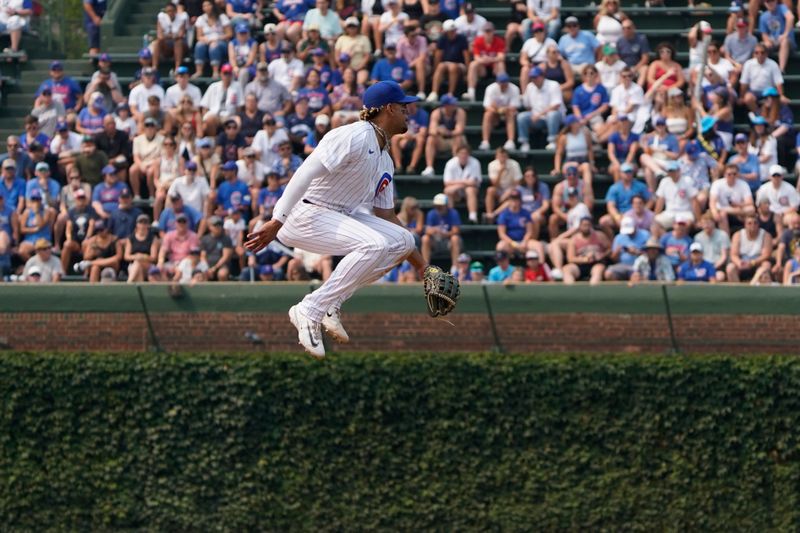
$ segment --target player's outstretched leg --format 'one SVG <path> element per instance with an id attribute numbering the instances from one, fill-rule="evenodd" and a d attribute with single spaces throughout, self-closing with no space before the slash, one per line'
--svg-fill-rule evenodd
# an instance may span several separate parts
<path id="1" fill-rule="evenodd" d="M 288 314 L 291 322 L 297 329 L 299 342 L 310 355 L 317 359 L 324 359 L 325 353 L 320 325 L 320 323 L 309 320 L 298 312 L 298 306 L 296 305 L 291 307 Z"/>

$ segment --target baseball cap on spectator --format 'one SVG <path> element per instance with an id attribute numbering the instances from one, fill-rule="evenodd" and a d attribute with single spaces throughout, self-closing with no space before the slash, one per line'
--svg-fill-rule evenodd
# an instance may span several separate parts
<path id="1" fill-rule="evenodd" d="M 475 11 L 474 5 L 471 3 L 466 3 L 463 8 L 465 13 L 474 13 Z"/>
<path id="2" fill-rule="evenodd" d="M 621 122 L 622 121 L 629 121 L 630 119 L 630 117 L 626 114 L 620 114 L 617 116 L 617 120 Z"/>
<path id="3" fill-rule="evenodd" d="M 116 109 L 118 111 L 125 110 L 129 110 L 129 106 L 128 106 L 127 102 L 121 102 L 117 104 Z"/>
<path id="4" fill-rule="evenodd" d="M 300 102 L 300 101 L 304 101 L 308 102 L 310 97 L 306 94 L 301 93 L 297 95 L 294 99 L 294 103 L 296 104 Z M 268 116 L 265 116 L 264 121 L 268 120 Z"/>
<path id="5" fill-rule="evenodd" d="M 102 170 L 102 174 L 105 175 L 112 174 L 116 174 L 117 172 L 117 168 L 112 165 L 106 165 Z"/>
<path id="6" fill-rule="evenodd" d="M 171 201 L 176 202 L 181 201 L 182 199 L 181 195 L 177 192 L 173 192 L 169 197 Z"/>
<path id="7" fill-rule="evenodd" d="M 309 24 L 306 29 L 308 31 L 320 31 L 320 27 L 319 24 L 313 23 L 311 24 Z"/>
<path id="8" fill-rule="evenodd" d="M 259 275 L 265 276 L 266 275 L 272 275 L 274 274 L 274 270 L 272 266 L 273 265 L 262 265 L 259 270 Z"/>
<path id="9" fill-rule="evenodd" d="M 191 161 L 186 162 L 185 167 L 186 170 L 197 170 L 197 166 L 196 162 L 189 160 Z"/>
<path id="10" fill-rule="evenodd" d="M 142 76 L 154 76 L 156 72 L 152 67 L 144 67 L 141 72 Z"/>
<path id="11" fill-rule="evenodd" d="M 264 25 L 263 32 L 265 34 L 269 34 L 276 33 L 277 31 L 277 25 L 273 23 L 269 23 Z"/>
<path id="12" fill-rule="evenodd" d="M 42 194 L 40 190 L 38 189 L 34 189 L 30 194 L 30 199 L 33 200 L 42 200 Z"/>
<path id="13" fill-rule="evenodd" d="M 44 95 L 52 95 L 52 90 L 50 87 L 46 87 L 41 90 L 41 94 Z"/>
<path id="14" fill-rule="evenodd" d="M 210 138 L 205 137 L 200 139 L 196 142 L 197 147 L 200 148 L 209 148 L 212 146 L 212 142 Z"/>
<path id="15" fill-rule="evenodd" d="M 82 140 L 83 143 L 89 143 L 94 144 L 95 142 L 95 140 L 93 136 L 86 134 L 88 135 L 83 135 Z M 33 147 L 30 148 L 33 149 Z"/>
<path id="16" fill-rule="evenodd" d="M 258 63 L 257 64 L 257 70 L 260 71 L 268 71 L 268 63 L 263 61 Z"/>
<path id="17" fill-rule="evenodd" d="M 365 108 L 379 108 L 386 105 L 394 103 L 405 104 L 418 101 L 418 97 L 406 95 L 403 89 L 397 82 L 389 80 L 384 80 L 373 84 L 364 92 L 362 100 Z"/>
<path id="18" fill-rule="evenodd" d="M 512 199 L 521 199 L 521 192 L 520 194 L 519 190 L 513 189 L 509 194 L 509 198 Z"/>
<path id="19" fill-rule="evenodd" d="M 780 95 L 775 87 L 769 87 L 765 89 L 764 89 L 762 93 L 762 97 L 777 97 Z"/>
<path id="20" fill-rule="evenodd" d="M 397 45 L 394 43 L 387 43 L 384 47 L 384 49 L 389 50 L 395 50 L 397 49 Z"/>
<path id="21" fill-rule="evenodd" d="M 742 133 L 737 133 L 734 139 L 735 144 L 736 143 L 741 142 L 746 142 L 748 141 L 748 137 L 746 134 Z"/>
<path id="22" fill-rule="evenodd" d="M 348 53 L 344 53 L 344 52 L 339 55 L 339 61 L 343 63 L 346 62 L 350 61 L 351 57 Z"/>
<path id="23" fill-rule="evenodd" d="M 98 232 L 102 231 L 107 228 L 106 227 L 105 219 L 99 218 L 95 220 L 94 230 Z"/>
<path id="24" fill-rule="evenodd" d="M 147 272 L 149 276 L 152 276 L 160 274 L 160 270 L 158 266 L 156 265 L 152 265 L 148 268 Z"/>
<path id="25" fill-rule="evenodd" d="M 457 30 L 456 29 L 456 24 L 454 20 L 450 19 L 443 21 L 442 29 L 446 32 L 451 31 Z"/>
<path id="26" fill-rule="evenodd" d="M 37 265 L 33 265 L 29 268 L 27 276 L 30 277 L 35 277 L 33 276 L 40 277 L 41 275 L 41 270 L 39 266 Z"/>
<path id="27" fill-rule="evenodd" d="M 624 173 L 629 173 L 634 171 L 633 166 L 629 163 L 626 162 L 621 165 L 620 166 L 620 171 Z"/>
<path id="28" fill-rule="evenodd" d="M 564 122 L 565 126 L 569 126 L 580 121 L 579 120 L 575 115 L 570 115 L 568 116 L 567 116 Z"/>
<path id="29" fill-rule="evenodd" d="M 536 66 L 529 72 L 529 78 L 533 78 L 541 76 L 543 76 L 544 72 L 543 71 L 540 67 Z"/>
<path id="30" fill-rule="evenodd" d="M 178 213 L 175 218 L 176 222 L 188 222 L 188 218 L 186 214 L 184 213 Z"/>
<path id="31" fill-rule="evenodd" d="M 783 177 L 786 173 L 786 169 L 782 166 L 778 164 L 774 164 L 769 167 L 769 173 L 770 177 L 775 176 L 779 176 Z"/>
<path id="32" fill-rule="evenodd" d="M 98 56 L 98 61 L 101 62 L 111 62 L 111 58 L 109 54 L 107 53 L 103 53 Z"/>
<path id="33" fill-rule="evenodd" d="M 712 33 L 712 28 L 710 24 L 706 21 L 700 21 L 699 24 L 699 29 L 704 33 L 708 34 Z"/>
<path id="34" fill-rule="evenodd" d="M 34 246 L 36 250 L 50 249 L 52 245 L 51 244 L 49 240 L 45 238 L 40 238 L 35 241 L 35 246 Z"/>
<path id="35" fill-rule="evenodd" d="M 345 26 L 353 26 L 357 27 L 360 25 L 359 21 L 356 17 L 353 16 L 349 17 L 345 20 Z"/>
<path id="36" fill-rule="evenodd" d="M 2 164 L 2 168 L 5 169 L 7 168 L 16 169 L 16 164 L 14 160 L 9 158 L 10 159 L 5 159 Z"/>
<path id="37" fill-rule="evenodd" d="M 450 105 L 456 105 L 458 101 L 453 95 L 449 94 L 445 94 L 440 97 L 440 98 L 439 102 L 441 106 Z"/>
<path id="38" fill-rule="evenodd" d="M 754 125 L 766 125 L 767 123 L 766 119 L 765 118 L 761 116 L 756 114 L 752 114 L 750 118 L 751 123 Z"/>
<path id="39" fill-rule="evenodd" d="M 661 116 L 660 116 L 656 119 L 655 124 L 657 126 L 659 126 L 666 125 L 666 121 L 665 117 Z"/>
<path id="40" fill-rule="evenodd" d="M 675 87 L 671 87 L 667 92 L 668 97 L 672 97 L 681 95 L 683 94 L 681 90 L 679 88 Z"/>
<path id="41" fill-rule="evenodd" d="M 37 172 L 44 171 L 48 172 L 50 171 L 50 167 L 48 163 L 41 161 L 43 162 L 38 162 L 35 167 L 35 171 Z"/>
<path id="42" fill-rule="evenodd" d="M 701 133 L 705 133 L 713 128 L 717 121 L 716 117 L 710 116 L 705 116 L 701 121 Z"/>
<path id="43" fill-rule="evenodd" d="M 238 170 L 238 168 L 235 161 L 229 160 L 222 165 L 222 170 L 225 171 L 234 171 Z"/>
<path id="44" fill-rule="evenodd" d="M 235 29 L 236 33 L 249 33 L 249 28 L 247 24 L 245 23 L 240 23 L 236 24 Z"/>
<path id="45" fill-rule="evenodd" d="M 228 63 L 226 63 L 221 67 L 220 72 L 224 74 L 228 73 L 229 74 L 233 72 L 232 66 Z"/>
<path id="46" fill-rule="evenodd" d="M 209 225 L 214 226 L 218 226 L 223 224 L 222 218 L 216 215 L 212 215 L 208 220 Z"/>
<path id="47" fill-rule="evenodd" d="M 563 170 L 564 175 L 577 175 L 578 171 L 577 166 L 573 165 L 568 165 L 570 166 L 566 166 Z"/>
<path id="48" fill-rule="evenodd" d="M 743 19 L 739 18 L 736 23 L 736 27 L 747 27 L 747 22 Z"/>
<path id="49" fill-rule="evenodd" d="M 612 43 L 607 43 L 603 46 L 602 50 L 604 55 L 609 56 L 618 53 L 617 50 L 616 45 Z"/>
<path id="50" fill-rule="evenodd" d="M 183 65 L 181 65 L 175 71 L 177 75 L 185 75 L 189 74 L 189 70 L 187 66 Z"/>
<path id="51" fill-rule="evenodd" d="M 29 146 L 28 151 L 31 152 L 36 152 L 43 151 L 44 149 L 43 145 L 37 141 L 33 141 Z M 88 142 L 93 143 L 95 142 L 94 137 L 87 135 L 83 137 L 83 142 Z"/>
<path id="52" fill-rule="evenodd" d="M 120 198 L 130 198 L 132 197 L 132 193 L 129 188 L 125 187 L 120 193 Z"/>
<path id="53" fill-rule="evenodd" d="M 533 23 L 532 27 L 532 31 L 534 32 L 539 31 L 543 31 L 545 28 L 544 24 L 538 21 Z"/>
<path id="54" fill-rule="evenodd" d="M 578 18 L 574 16 L 570 16 L 565 19 L 564 24 L 567 25 L 573 24 L 578 25 L 579 23 Z"/>
<path id="55" fill-rule="evenodd" d="M 56 131 L 60 132 L 63 131 L 68 131 L 69 128 L 67 123 L 62 121 L 61 121 L 57 123 L 56 127 Z"/>
<path id="56" fill-rule="evenodd" d="M 457 262 L 460 263 L 470 263 L 471 259 L 470 255 L 466 253 L 461 253 L 457 258 Z"/>
<path id="57" fill-rule="evenodd" d="M 636 225 L 634 219 L 626 216 L 622 218 L 620 225 L 620 233 L 624 235 L 630 235 L 635 233 L 636 229 Z"/>
<path id="58" fill-rule="evenodd" d="M 86 198 L 87 196 L 85 190 L 82 188 L 75 190 L 73 197 L 74 195 L 74 198 Z"/>
<path id="59" fill-rule="evenodd" d="M 665 168 L 668 172 L 680 170 L 680 166 L 678 162 L 674 160 L 670 160 L 665 163 Z"/>
<path id="60" fill-rule="evenodd" d="M 141 214 L 137 216 L 136 221 L 138 223 L 144 223 L 149 224 L 150 222 L 150 217 L 146 214 Z"/>
<path id="61" fill-rule="evenodd" d="M 61 61 L 55 60 L 50 63 L 49 69 L 52 70 L 63 70 L 63 65 Z"/>
<path id="62" fill-rule="evenodd" d="M 692 221 L 692 217 L 687 213 L 681 212 L 678 213 L 677 213 L 674 220 L 676 225 L 677 224 L 688 224 Z"/>
<path id="63" fill-rule="evenodd" d="M 155 118 L 149 117 L 144 120 L 144 126 L 154 126 L 154 127 L 158 125 L 158 123 Z"/>
<path id="64" fill-rule="evenodd" d="M 540 259 L 539 253 L 537 251 L 533 250 L 528 250 L 525 255 L 525 259 L 536 259 L 536 260 Z"/>
<path id="65" fill-rule="evenodd" d="M 316 117 L 315 121 L 315 125 L 321 125 L 326 126 L 330 124 L 330 119 L 327 115 L 323 114 L 320 114 Z"/>
<path id="66" fill-rule="evenodd" d="M 447 206 L 448 204 L 448 196 L 443 193 L 439 193 L 434 196 L 433 201 L 433 205 L 436 206 Z"/>
<path id="67" fill-rule="evenodd" d="M 148 59 L 152 58 L 152 54 L 151 50 L 147 47 L 143 47 L 138 53 L 138 57 L 141 59 Z"/>
<path id="68" fill-rule="evenodd" d="M 493 23 L 491 22 L 486 22 L 483 27 L 483 31 L 494 31 L 495 29 L 495 27 Z"/>
<path id="69" fill-rule="evenodd" d="M 660 251 L 663 250 L 663 249 L 658 239 L 654 237 L 651 237 L 646 243 L 643 248 L 646 250 L 649 249 L 656 249 Z"/>
<path id="70" fill-rule="evenodd" d="M 702 244 L 699 242 L 693 242 L 690 246 L 689 248 L 690 252 L 698 252 L 702 253 L 704 251 L 703 248 Z"/>
<path id="71" fill-rule="evenodd" d="M 507 252 L 503 251 L 497 251 L 495 254 L 495 260 L 502 260 L 509 259 L 509 256 Z"/>
<path id="72" fill-rule="evenodd" d="M 496 80 L 498 83 L 506 83 L 510 81 L 510 78 L 508 74 L 504 72 L 502 72 L 498 74 L 497 73 Z"/>
<path id="73" fill-rule="evenodd" d="M 470 272 L 484 272 L 484 268 L 482 263 L 479 261 L 475 261 L 470 264 Z"/>
<path id="74" fill-rule="evenodd" d="M 313 49 L 311 53 L 315 56 L 324 56 L 326 52 L 321 48 L 318 47 Z M 396 50 L 396 45 L 391 44 L 387 44 L 385 48 L 389 48 L 392 47 Z"/>
<path id="75" fill-rule="evenodd" d="M 695 158 L 699 154 L 700 150 L 699 144 L 695 141 L 690 141 L 686 146 L 685 151 L 687 155 L 691 158 Z"/>
<path id="76" fill-rule="evenodd" d="M 199 247 L 191 247 L 189 251 L 189 254 L 192 255 L 200 255 L 201 250 L 200 249 Z"/>

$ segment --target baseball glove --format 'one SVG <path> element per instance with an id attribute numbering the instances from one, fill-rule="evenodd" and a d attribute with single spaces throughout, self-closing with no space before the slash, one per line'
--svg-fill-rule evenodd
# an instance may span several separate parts
<path id="1" fill-rule="evenodd" d="M 427 266 L 423 274 L 423 284 L 428 311 L 431 317 L 444 316 L 451 312 L 455 307 L 460 295 L 460 285 L 458 280 L 449 273 L 435 266 Z"/>

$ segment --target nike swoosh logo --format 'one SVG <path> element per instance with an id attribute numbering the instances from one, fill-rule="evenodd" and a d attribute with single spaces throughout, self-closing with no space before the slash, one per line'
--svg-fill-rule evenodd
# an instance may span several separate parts
<path id="1" fill-rule="evenodd" d="M 368 151 L 369 154 L 373 154 L 375 153 L 374 150 L 370 149 Z"/>
<path id="2" fill-rule="evenodd" d="M 329 312 L 328 312 L 325 314 L 329 317 L 333 317 L 333 315 Z"/>
<path id="3" fill-rule="evenodd" d="M 317 347 L 319 343 L 317 342 L 315 342 L 313 335 L 312 336 L 310 329 L 309 332 L 309 338 L 310 342 L 313 347 Z"/>

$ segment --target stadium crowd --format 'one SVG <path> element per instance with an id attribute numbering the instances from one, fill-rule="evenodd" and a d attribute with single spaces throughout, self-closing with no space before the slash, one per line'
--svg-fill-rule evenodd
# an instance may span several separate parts
<path id="1" fill-rule="evenodd" d="M 470 4 L 455 0 L 338 0 L 279 0 L 269 9 L 260 0 L 169 1 L 155 19 L 155 38 L 138 53 L 140 67 L 129 87 L 120 85 L 110 56 L 89 39 L 98 67 L 85 89 L 69 77 L 57 60 L 38 90 L 22 134 L 7 138 L 7 153 L 0 156 L 0 266 L 4 279 L 50 282 L 69 274 L 93 281 L 254 281 L 327 279 L 337 259 L 273 243 L 257 255 L 245 251 L 242 238 L 265 222 L 296 169 L 330 129 L 357 120 L 365 87 L 379 80 L 394 80 L 429 104 L 409 104 L 409 132 L 392 139 L 391 152 L 398 174 L 433 176 L 436 157 L 446 156 L 441 190 L 425 214 L 416 198 L 399 196 L 399 217 L 414 234 L 426 261 L 448 262 L 460 280 L 493 282 L 664 281 L 795 283 L 800 279 L 800 193 L 785 180 L 800 147 L 782 78 L 795 44 L 793 12 L 778 0 L 764 0 L 760 12 L 732 2 L 724 42 L 709 41 L 710 25 L 701 21 L 688 31 L 689 62 L 681 65 L 670 42 L 652 46 L 615 0 L 603 0 L 590 28 L 581 28 L 577 18 L 561 16 L 559 0 L 513 0 L 503 36 Z M 496 224 L 497 241 L 491 270 L 471 258 L 461 235 L 462 224 Z M 485 170 L 467 142 L 465 102 L 475 102 L 482 90 L 481 150 L 494 150 L 494 157 Z M 533 167 L 519 165 L 531 150 L 544 150 L 552 160 L 552 190 Z M 595 217 L 595 178 L 602 173 L 614 179 Z M 417 282 L 415 270 L 404 264 L 385 275 L 384 282 Z M 521 73 L 518 85 L 506 72 L 507 53 L 518 50 Z M 746 110 L 751 126 L 747 132 L 734 132 L 734 110 Z M 99 22 L 105 3 L 89 2 L 97 8 L 86 24 Z M 203 93 L 192 81 L 207 75 L 214 80 Z M 158 67 L 166 61 L 172 66 L 168 80 L 159 80 Z M 506 136 L 502 146 L 490 146 L 493 131 Z M 703 46 L 708 41 L 708 64 L 703 70 Z M 463 222 L 456 207 L 464 203 L 467 219 Z"/>

